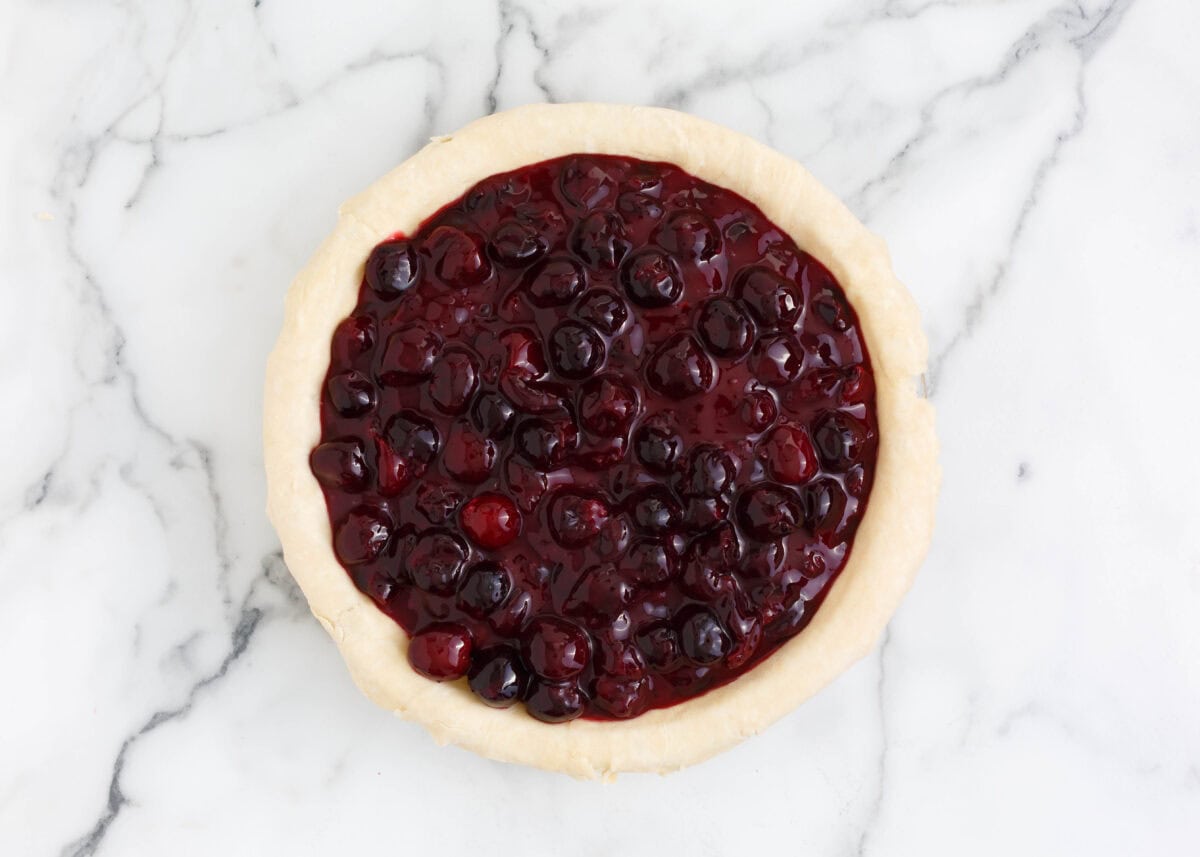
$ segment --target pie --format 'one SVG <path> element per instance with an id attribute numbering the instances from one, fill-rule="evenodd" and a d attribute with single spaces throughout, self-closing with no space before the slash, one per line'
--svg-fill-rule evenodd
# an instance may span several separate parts
<path id="1" fill-rule="evenodd" d="M 798 164 L 737 133 L 675 111 L 610 105 L 534 105 L 487 117 L 432 143 L 340 209 L 339 223 L 288 292 L 284 327 L 267 367 L 265 448 L 270 514 L 293 574 L 366 695 L 435 735 L 491 757 L 591 777 L 627 771 L 669 771 L 701 760 L 770 725 L 869 651 L 912 580 L 929 542 L 939 476 L 932 408 L 917 392 L 927 353 L 915 304 L 893 275 L 884 244 Z"/>

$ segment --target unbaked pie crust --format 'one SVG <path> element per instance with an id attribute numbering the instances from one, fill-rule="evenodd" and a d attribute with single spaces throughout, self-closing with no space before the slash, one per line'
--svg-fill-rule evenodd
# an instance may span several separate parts
<path id="1" fill-rule="evenodd" d="M 630 771 L 668 772 L 703 760 L 766 728 L 869 652 L 912 581 L 930 542 L 939 477 L 933 408 L 916 393 L 928 352 L 914 301 L 893 274 L 885 244 L 799 164 L 748 137 L 689 115 L 665 109 L 595 104 L 530 105 L 480 119 L 451 135 L 438 138 L 341 207 L 337 226 L 290 286 L 283 328 L 267 367 L 264 426 L 269 515 L 281 539 L 286 561 L 319 621 L 335 640 L 358 685 L 375 703 L 426 726 L 439 743 L 453 742 L 488 757 L 592 778 Z M 528 716 L 519 706 L 499 711 L 479 703 L 463 682 L 435 683 L 413 672 L 405 656 L 408 634 L 357 589 L 334 555 L 325 498 L 308 465 L 309 454 L 320 438 L 320 391 L 328 366 L 333 328 L 355 308 L 365 261 L 374 245 L 397 232 L 412 233 L 428 217 L 487 176 L 572 153 L 613 154 L 676 164 L 688 173 L 741 194 L 833 272 L 856 311 L 872 360 L 880 438 L 873 489 L 850 556 L 812 622 L 762 663 L 729 684 L 672 707 L 651 710 L 628 721 L 579 720 L 551 725 Z"/>

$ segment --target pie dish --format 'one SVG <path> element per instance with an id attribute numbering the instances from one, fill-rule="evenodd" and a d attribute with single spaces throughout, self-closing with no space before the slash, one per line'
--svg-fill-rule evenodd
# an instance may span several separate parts
<path id="1" fill-rule="evenodd" d="M 487 117 L 432 143 L 341 208 L 336 228 L 291 286 L 283 329 L 268 365 L 264 414 L 268 505 L 288 566 L 364 692 L 378 704 L 425 725 L 436 738 L 496 758 L 593 778 L 631 771 L 669 771 L 704 759 L 771 724 L 868 652 L 910 584 L 929 543 L 939 475 L 931 406 L 916 392 L 927 354 L 915 304 L 893 275 L 884 244 L 798 164 L 740 134 L 682 113 L 654 108 L 575 104 L 530 106 Z"/>

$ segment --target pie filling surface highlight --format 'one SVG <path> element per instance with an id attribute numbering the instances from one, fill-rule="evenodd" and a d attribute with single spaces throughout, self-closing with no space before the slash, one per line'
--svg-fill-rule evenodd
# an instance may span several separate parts
<path id="1" fill-rule="evenodd" d="M 414 670 L 436 681 L 463 678 L 483 703 L 502 708 L 519 702 L 543 721 L 626 718 L 688 700 L 738 677 L 804 628 L 847 559 L 872 486 L 878 438 L 873 374 L 855 313 L 831 273 L 740 196 L 667 164 L 610 156 L 576 154 L 486 178 L 423 223 L 412 236 L 394 236 L 371 251 L 354 311 L 335 330 L 321 401 L 321 441 L 309 458 L 329 508 L 335 554 L 356 585 L 411 635 L 407 656 Z"/>

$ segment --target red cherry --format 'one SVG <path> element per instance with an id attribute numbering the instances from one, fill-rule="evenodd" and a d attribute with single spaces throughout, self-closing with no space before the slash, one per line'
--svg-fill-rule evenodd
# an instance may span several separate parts
<path id="1" fill-rule="evenodd" d="M 426 627 L 411 638 L 408 648 L 408 660 L 412 667 L 420 674 L 437 681 L 447 681 L 465 676 L 469 668 L 472 640 L 470 633 L 464 626 L 454 623 L 440 623 Z"/>
<path id="2" fill-rule="evenodd" d="M 487 549 L 496 549 L 511 543 L 519 533 L 521 528 L 521 519 L 519 511 L 513 501 L 504 495 L 492 493 L 484 493 L 467 502 L 460 513 L 460 524 L 465 534 L 476 544 Z"/>

